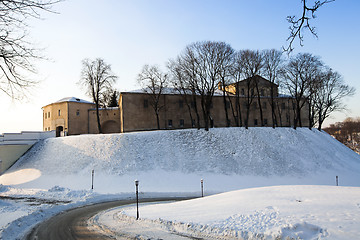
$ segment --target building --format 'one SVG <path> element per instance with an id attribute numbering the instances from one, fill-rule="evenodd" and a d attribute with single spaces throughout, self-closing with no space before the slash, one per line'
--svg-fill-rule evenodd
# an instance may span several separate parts
<path id="1" fill-rule="evenodd" d="M 257 88 L 252 85 L 254 81 L 249 85 L 248 79 L 225 86 L 226 98 L 226 106 L 230 126 L 244 126 L 247 113 L 247 105 L 249 107 L 248 127 L 264 126 L 272 126 L 271 95 L 272 91 L 275 107 L 276 127 L 289 127 L 294 125 L 294 99 L 288 96 L 278 94 L 278 86 L 259 76 L 256 76 Z M 151 95 L 140 91 L 122 92 L 119 98 L 119 107 L 100 109 L 100 121 L 104 133 L 127 132 L 153 130 L 157 130 L 157 120 Z M 94 103 L 72 97 L 63 99 L 43 107 L 43 131 L 56 130 L 57 136 L 93 133 L 98 133 L 95 107 Z M 179 129 L 196 127 L 199 118 L 200 127 L 204 127 L 203 115 L 201 105 L 201 95 L 181 95 L 173 89 L 166 89 L 160 98 L 158 112 L 160 129 Z M 223 127 L 227 125 L 222 87 L 220 85 L 213 97 L 210 120 L 211 127 Z M 308 109 L 307 105 L 302 109 L 301 126 L 308 126 L 309 122 L 307 118 Z"/>
<path id="2" fill-rule="evenodd" d="M 90 133 L 98 133 L 96 115 L 95 104 L 75 97 L 68 97 L 42 107 L 43 113 L 43 131 L 56 131 L 56 136 L 74 135 Z M 105 133 L 113 133 L 120 132 L 120 115 L 119 108 L 109 108 L 105 109 L 100 109 L 100 116 L 104 134 Z"/>

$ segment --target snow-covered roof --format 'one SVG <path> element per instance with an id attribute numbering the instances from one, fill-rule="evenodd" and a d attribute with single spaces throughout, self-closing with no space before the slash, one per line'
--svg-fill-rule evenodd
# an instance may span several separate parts
<path id="1" fill-rule="evenodd" d="M 53 103 L 69 102 L 77 102 L 82 103 L 95 104 L 93 103 L 79 98 L 73 97 L 65 97 L 67 98 L 63 98 Z"/>

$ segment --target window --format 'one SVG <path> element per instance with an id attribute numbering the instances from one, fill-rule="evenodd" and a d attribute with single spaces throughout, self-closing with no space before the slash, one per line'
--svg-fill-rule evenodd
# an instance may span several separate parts
<path id="1" fill-rule="evenodd" d="M 184 119 L 180 119 L 180 125 L 179 123 L 180 127 L 184 127 Z"/>
<path id="2" fill-rule="evenodd" d="M 196 125 L 195 121 L 196 120 L 192 119 L 192 127 L 195 127 Z"/>
<path id="3" fill-rule="evenodd" d="M 172 125 L 172 120 L 170 118 L 168 121 L 168 127 L 171 128 L 172 128 L 173 124 Z"/>
<path id="4" fill-rule="evenodd" d="M 80 114 L 80 110 L 77 110 L 76 113 L 77 116 L 81 115 Z"/>
<path id="5" fill-rule="evenodd" d="M 263 102 L 263 108 L 266 109 L 267 109 L 267 103 L 265 102 Z"/>
<path id="6" fill-rule="evenodd" d="M 265 117 L 264 121 L 264 125 L 267 125 L 268 123 L 268 121 Z"/>
<path id="7" fill-rule="evenodd" d="M 183 108 L 183 100 L 179 100 L 179 108 Z"/>
<path id="8" fill-rule="evenodd" d="M 241 90 L 241 95 L 245 95 L 245 89 L 243 87 Z"/>
<path id="9" fill-rule="evenodd" d="M 195 102 L 193 100 L 191 103 L 191 108 L 195 108 Z"/>
<path id="10" fill-rule="evenodd" d="M 44 113 L 44 118 L 47 119 L 47 113 Z"/>
<path id="11" fill-rule="evenodd" d="M 146 99 L 145 98 L 143 104 L 144 108 L 148 108 L 148 100 Z"/>
<path id="12" fill-rule="evenodd" d="M 251 96 L 254 96 L 254 89 L 251 89 Z"/>
<path id="13" fill-rule="evenodd" d="M 58 116 L 61 116 L 61 110 L 58 110 Z"/>
<path id="14" fill-rule="evenodd" d="M 263 96 L 264 96 L 264 89 L 261 89 L 260 91 L 260 95 Z"/>
<path id="15" fill-rule="evenodd" d="M 254 119 L 254 126 L 257 126 L 258 124 L 258 120 L 256 119 Z"/>
<path id="16" fill-rule="evenodd" d="M 50 118 L 50 112 L 48 112 L 48 118 Z"/>

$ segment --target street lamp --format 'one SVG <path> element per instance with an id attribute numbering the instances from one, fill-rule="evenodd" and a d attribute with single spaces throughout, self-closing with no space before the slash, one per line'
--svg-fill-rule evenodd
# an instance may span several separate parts
<path id="1" fill-rule="evenodd" d="M 92 170 L 92 183 L 91 188 L 93 191 L 94 186 L 93 188 L 94 184 L 93 186 L 94 180 L 94 170 Z"/>
<path id="2" fill-rule="evenodd" d="M 138 221 L 139 217 L 139 211 L 138 207 L 139 209 L 138 202 L 138 189 L 139 181 L 137 180 L 135 180 L 136 192 L 136 197 L 137 211 L 137 218 L 136 218 Z"/>
<path id="3" fill-rule="evenodd" d="M 203 184 L 203 179 L 201 179 L 201 191 L 202 195 L 200 196 L 204 197 L 204 193 Z"/>

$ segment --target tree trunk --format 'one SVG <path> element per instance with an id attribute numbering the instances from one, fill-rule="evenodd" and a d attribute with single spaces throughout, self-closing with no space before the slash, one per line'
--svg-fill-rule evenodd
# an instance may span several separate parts
<path id="1" fill-rule="evenodd" d="M 193 119 L 191 111 L 191 106 L 188 101 L 186 93 L 184 96 L 183 94 L 185 103 L 187 106 L 188 110 L 191 121 L 191 126 L 193 129 Z"/>
<path id="2" fill-rule="evenodd" d="M 275 110 L 274 95 L 274 88 L 272 84 L 271 86 L 271 90 L 270 88 L 271 94 L 270 92 L 271 96 L 271 103 L 272 119 L 272 126 L 275 130 L 275 128 L 277 124 L 277 120 Z"/>
<path id="3" fill-rule="evenodd" d="M 209 114 L 208 114 L 209 112 L 207 108 L 208 108 L 207 104 L 208 104 L 206 100 L 205 101 L 204 96 L 202 96 L 201 102 L 203 114 L 204 119 L 205 129 L 207 131 L 209 131 Z"/>
<path id="4" fill-rule="evenodd" d="M 155 111 L 157 123 L 157 129 L 160 130 L 160 126 L 159 115 L 158 111 Z"/>
<path id="5" fill-rule="evenodd" d="M 96 111 L 97 119 L 98 129 L 99 133 L 102 133 L 101 122 L 100 124 L 99 109 L 99 105 L 97 101 L 96 104 Z"/>
<path id="6" fill-rule="evenodd" d="M 247 104 L 246 109 L 247 107 L 246 111 L 245 126 L 246 129 L 248 129 L 249 114 L 250 112 L 250 104 Z"/>
<path id="7" fill-rule="evenodd" d="M 225 89 L 223 89 L 223 98 L 224 106 L 226 121 L 226 127 L 230 127 L 230 121 L 228 116 L 227 103 L 226 98 Z M 223 82 L 223 87 L 225 86 Z"/>
<path id="8" fill-rule="evenodd" d="M 318 119 L 319 121 L 318 126 L 318 130 L 321 131 L 323 121 L 324 121 L 322 118 L 321 112 L 321 108 L 319 111 L 319 115 Z"/>
<path id="9" fill-rule="evenodd" d="M 191 95 L 193 96 L 194 107 L 196 115 L 197 121 L 197 128 L 199 131 L 200 127 L 200 117 L 197 106 L 196 96 L 195 94 Z"/>
<path id="10" fill-rule="evenodd" d="M 259 109 L 260 114 L 261 126 L 264 126 L 263 115 L 262 107 L 261 102 L 261 98 L 259 90 L 257 80 L 256 83 L 257 97 L 258 101 Z"/>

